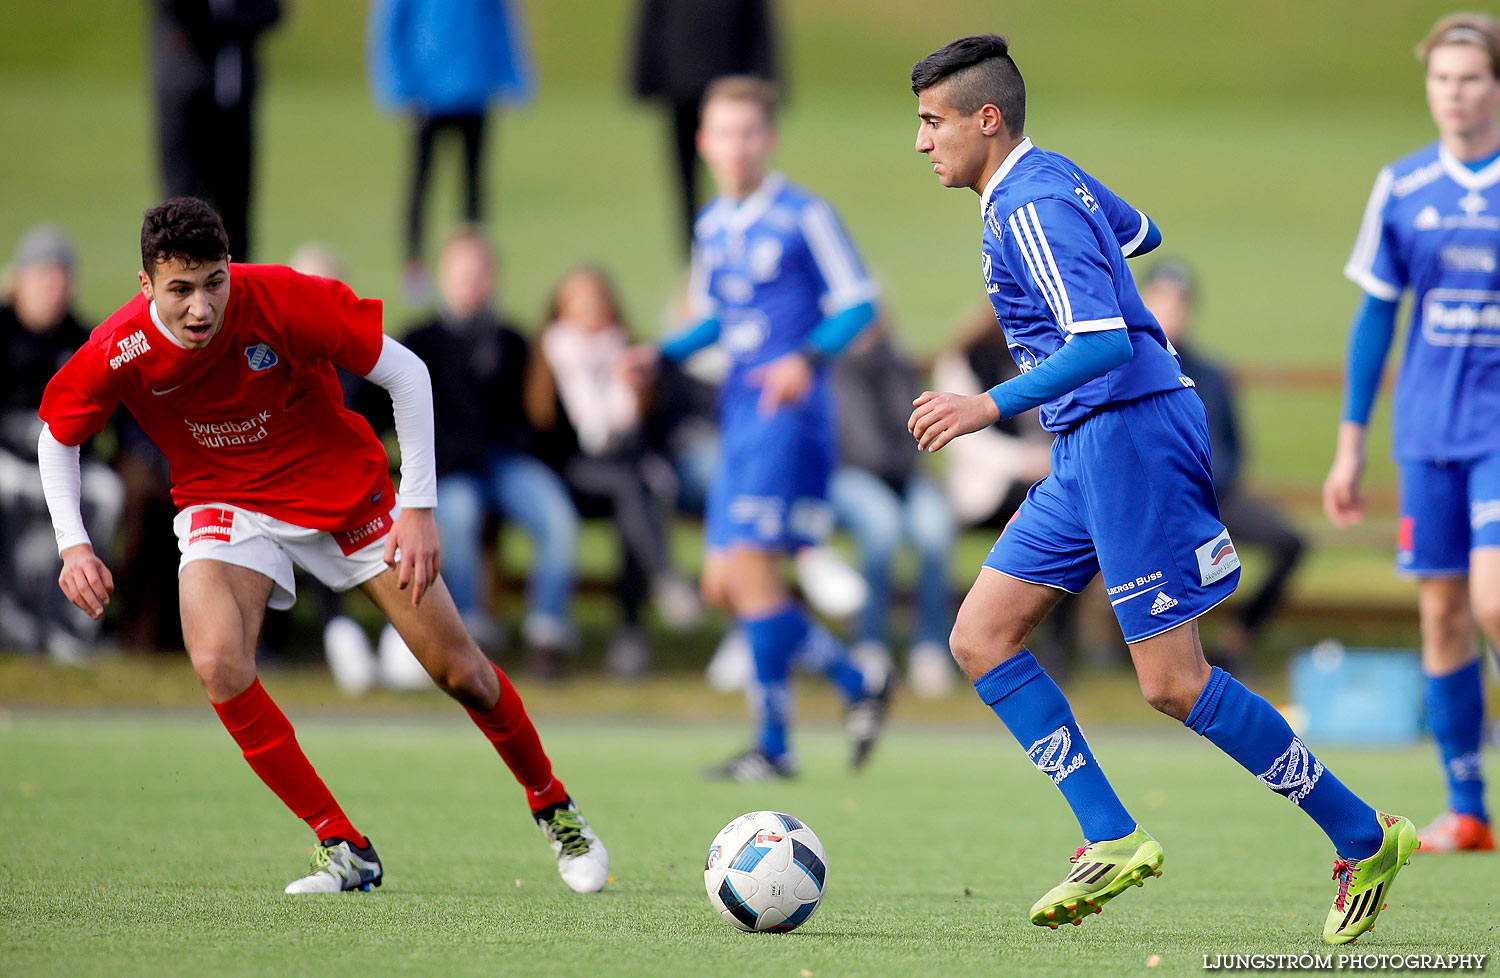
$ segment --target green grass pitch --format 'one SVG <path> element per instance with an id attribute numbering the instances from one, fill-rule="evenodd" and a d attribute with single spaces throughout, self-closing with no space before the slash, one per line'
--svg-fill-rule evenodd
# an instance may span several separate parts
<path id="1" fill-rule="evenodd" d="M 1129 807 L 1165 844 L 1165 876 L 1126 894 L 1079 928 L 1038 929 L 1025 919 L 1031 900 L 1062 876 L 1077 830 L 1062 801 L 996 724 L 965 730 L 896 729 L 861 778 L 842 770 L 843 742 L 828 728 L 800 737 L 805 776 L 792 784 L 708 785 L 696 772 L 741 744 L 738 726 L 546 719 L 540 725 L 558 768 L 612 851 L 614 881 L 601 896 L 577 896 L 565 889 L 512 781 L 482 739 L 457 718 L 338 719 L 294 715 L 306 750 L 387 863 L 387 883 L 373 893 L 296 899 L 279 892 L 307 857 L 310 836 L 261 786 L 211 719 L 191 713 L 102 715 L 16 711 L 0 729 L 0 969 L 6 976 L 65 975 L 591 975 L 815 976 L 1199 974 L 1204 953 L 1325 953 L 1318 936 L 1331 891 L 1331 849 L 1312 823 L 1187 731 L 1094 734 L 1094 746 Z M 730 817 L 759 807 L 790 811 L 808 822 L 826 843 L 831 871 L 825 901 L 808 924 L 790 935 L 745 935 L 710 911 L 699 875 L 707 842 Z M 1358 944 L 1368 953 L 1487 952 L 1497 947 L 1494 856 L 1419 857 L 1404 874 L 1376 931 Z M 1427 747 L 1395 750 L 1323 750 L 1331 768 L 1381 806 L 1425 819 L 1437 802 L 1438 778 Z"/>

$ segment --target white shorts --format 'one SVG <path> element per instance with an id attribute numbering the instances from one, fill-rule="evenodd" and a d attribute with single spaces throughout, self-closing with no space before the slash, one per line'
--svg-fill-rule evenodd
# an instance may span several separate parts
<path id="1" fill-rule="evenodd" d="M 295 602 L 296 593 L 293 569 L 294 563 L 337 592 L 367 582 L 388 568 L 383 558 L 386 537 L 401 509 L 397 503 L 388 514 L 354 530 L 336 533 L 306 528 L 227 504 L 199 504 L 183 509 L 173 521 L 182 555 L 178 570 L 195 560 L 210 559 L 250 569 L 271 578 L 274 586 L 267 606 L 277 610 L 290 609 Z"/>

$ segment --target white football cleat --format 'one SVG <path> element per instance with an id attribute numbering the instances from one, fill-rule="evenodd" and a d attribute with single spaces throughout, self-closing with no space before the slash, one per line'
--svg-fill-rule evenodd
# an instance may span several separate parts
<path id="1" fill-rule="evenodd" d="M 706 678 L 710 686 L 720 692 L 728 693 L 745 690 L 752 680 L 754 671 L 753 654 L 747 637 L 742 629 L 734 628 L 726 634 L 719 644 L 706 669 Z"/>
<path id="2" fill-rule="evenodd" d="M 838 619 L 851 617 L 862 609 L 868 599 L 869 587 L 864 577 L 846 562 L 836 550 L 825 546 L 806 547 L 796 553 L 795 562 L 798 583 L 805 597 L 814 610 L 827 617 Z"/>
<path id="3" fill-rule="evenodd" d="M 393 626 L 387 623 L 382 630 L 378 645 L 380 681 L 388 688 L 403 691 L 413 691 L 431 688 L 432 681 L 425 669 Z"/>
<path id="4" fill-rule="evenodd" d="M 355 890 L 364 891 L 380 886 L 383 880 L 383 867 L 369 839 L 365 848 L 360 848 L 343 839 L 331 838 L 322 841 L 313 854 L 308 875 L 291 882 L 284 888 L 286 894 L 336 893 Z"/>
<path id="5" fill-rule="evenodd" d="M 339 615 L 330 620 L 324 629 L 323 637 L 326 660 L 334 679 L 342 691 L 351 696 L 360 696 L 369 690 L 378 679 L 378 664 L 368 636 L 359 624 L 347 616 Z"/>
<path id="6" fill-rule="evenodd" d="M 675 574 L 665 573 L 656 578 L 652 585 L 653 600 L 663 622 L 671 631 L 683 631 L 697 625 L 703 617 L 704 609 L 697 589 L 685 579 Z"/>
<path id="7" fill-rule="evenodd" d="M 563 802 L 533 813 L 534 817 L 557 857 L 559 875 L 570 888 L 579 893 L 597 892 L 603 889 L 609 878 L 609 861 L 607 851 L 570 798 Z"/>

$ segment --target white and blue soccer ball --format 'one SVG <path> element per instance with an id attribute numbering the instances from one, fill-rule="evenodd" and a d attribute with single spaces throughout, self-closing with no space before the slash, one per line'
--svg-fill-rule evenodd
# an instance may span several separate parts
<path id="1" fill-rule="evenodd" d="M 723 918 L 741 930 L 755 932 L 789 932 L 804 923 L 820 905 L 827 879 L 827 862 L 824 848 L 813 830 L 791 815 L 766 810 L 741 815 L 723 828 L 712 841 L 705 863 L 704 880 L 710 903 Z"/>

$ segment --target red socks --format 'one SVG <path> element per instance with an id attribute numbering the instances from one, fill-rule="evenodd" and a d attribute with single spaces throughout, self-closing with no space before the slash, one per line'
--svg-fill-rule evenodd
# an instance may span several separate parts
<path id="1" fill-rule="evenodd" d="M 239 746 L 252 769 L 292 812 L 304 820 L 320 840 L 332 837 L 342 838 L 359 847 L 368 845 L 367 839 L 357 832 L 301 750 L 289 721 L 256 679 L 249 688 L 226 702 L 213 704 L 223 724 Z"/>
<path id="2" fill-rule="evenodd" d="M 504 672 L 492 664 L 500 684 L 500 694 L 495 706 L 487 711 L 468 710 L 469 716 L 491 742 L 518 781 L 527 791 L 527 800 L 533 812 L 567 801 L 567 793 L 562 783 L 553 777 L 550 761 L 543 749 L 538 735 L 526 712 L 521 698 Z"/>

